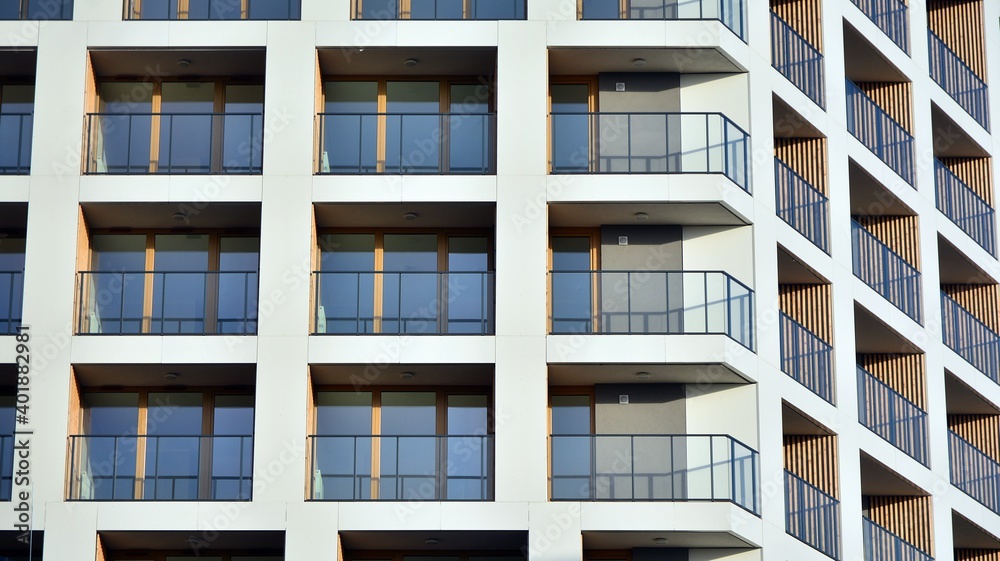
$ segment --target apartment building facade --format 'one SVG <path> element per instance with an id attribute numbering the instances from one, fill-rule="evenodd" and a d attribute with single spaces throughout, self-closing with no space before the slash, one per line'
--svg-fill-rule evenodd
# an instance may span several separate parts
<path id="1" fill-rule="evenodd" d="M 403 0 L 13 0 L 0 7 L 0 561 L 497 560 L 1000 560 L 1000 301 L 992 159 L 1000 145 L 990 132 L 1000 100 L 989 79 L 1000 75 L 1000 4 L 986 0 Z"/>

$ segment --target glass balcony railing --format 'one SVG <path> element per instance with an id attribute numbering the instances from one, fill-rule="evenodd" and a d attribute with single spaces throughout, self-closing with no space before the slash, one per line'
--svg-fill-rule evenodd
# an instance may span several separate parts
<path id="1" fill-rule="evenodd" d="M 921 306 L 920 302 L 921 282 L 921 274 L 898 254 L 869 232 L 857 222 L 852 220 L 853 263 L 854 274 L 881 295 L 915 321 L 921 322 Z"/>
<path id="2" fill-rule="evenodd" d="M 73 15 L 73 0 L 6 0 L 0 3 L 0 20 L 71 20 Z"/>
<path id="3" fill-rule="evenodd" d="M 494 444 L 492 435 L 414 435 L 400 436 L 310 435 L 308 444 L 311 459 L 308 497 L 312 500 L 347 501 L 387 500 L 393 501 L 493 501 L 494 469 Z"/>
<path id="4" fill-rule="evenodd" d="M 68 500 L 121 501 L 144 500 L 161 501 L 246 501 L 251 499 L 253 437 L 248 435 L 138 435 L 118 436 L 72 435 L 69 442 L 71 467 Z"/>
<path id="5" fill-rule="evenodd" d="M 901 0 L 852 0 L 855 5 L 874 23 L 902 50 L 907 53 L 909 44 L 907 15 L 908 9 L 906 3 Z"/>
<path id="6" fill-rule="evenodd" d="M 914 185 L 913 140 L 911 135 L 871 98 L 851 81 L 846 80 L 847 100 L 847 124 L 849 132 L 910 185 Z"/>
<path id="7" fill-rule="evenodd" d="M 439 21 L 462 20 L 524 20 L 526 16 L 526 0 L 407 0 L 403 2 L 396 0 L 358 0 L 354 19 L 365 20 L 435 20 Z"/>
<path id="8" fill-rule="evenodd" d="M 625 0 L 624 3 L 617 0 L 582 0 L 581 20 L 718 20 L 745 42 L 747 40 L 745 4 L 743 0 Z"/>
<path id="9" fill-rule="evenodd" d="M 780 312 L 780 322 L 782 371 L 831 404 L 834 402 L 833 388 L 832 347 L 801 324 L 783 312 Z"/>
<path id="10" fill-rule="evenodd" d="M 825 252 L 828 252 L 827 197 L 820 192 L 786 164 L 779 159 L 775 157 L 776 214 L 796 230 Z"/>
<path id="11" fill-rule="evenodd" d="M 839 560 L 841 535 L 840 528 L 840 503 L 836 498 L 785 469 L 785 496 L 786 532 L 831 558 Z"/>
<path id="12" fill-rule="evenodd" d="M 816 48 L 777 14 L 771 11 L 771 40 L 772 66 L 776 69 L 821 108 L 825 107 L 823 56 Z"/>
<path id="13" fill-rule="evenodd" d="M 390 114 L 343 114 L 326 113 L 318 115 L 319 143 L 319 174 L 457 174 L 486 175 L 495 173 L 495 114 L 440 114 L 436 113 Z"/>
<path id="14" fill-rule="evenodd" d="M 858 387 L 859 421 L 873 432 L 922 464 L 927 465 L 927 414 L 915 404 L 891 387 L 859 366 L 857 367 Z"/>
<path id="15" fill-rule="evenodd" d="M 0 271 L 0 334 L 15 334 L 22 321 L 21 317 L 23 297 L 23 271 Z"/>
<path id="16" fill-rule="evenodd" d="M 994 512 L 1000 513 L 1000 463 L 954 432 L 949 429 L 949 451 L 950 479 L 952 484 Z"/>
<path id="17" fill-rule="evenodd" d="M 989 204 L 948 168 L 935 158 L 934 163 L 936 191 L 936 207 L 977 243 L 991 254 L 996 256 L 995 235 L 995 211 Z"/>
<path id="18" fill-rule="evenodd" d="M 260 174 L 262 162 L 263 113 L 185 113 L 125 114 L 96 113 L 86 115 L 86 174 Z"/>
<path id="19" fill-rule="evenodd" d="M 258 273 L 254 271 L 119 271 L 111 272 L 82 271 L 79 278 L 79 294 L 78 333 L 111 335 L 144 334 L 170 335 L 179 334 L 215 334 L 254 335 L 257 328 Z"/>
<path id="20" fill-rule="evenodd" d="M 128 19 L 139 20 L 300 20 L 300 0 L 189 0 L 183 3 L 176 0 L 130 0 L 127 12 Z"/>
<path id="21" fill-rule="evenodd" d="M 757 452 L 728 435 L 551 435 L 550 440 L 550 491 L 552 500 L 595 501 L 729 501 L 755 514 L 759 513 L 757 481 Z"/>
<path id="22" fill-rule="evenodd" d="M 748 193 L 750 188 L 748 151 L 749 135 L 724 115 L 717 113 L 551 113 L 551 173 L 556 174 L 723 174 Z"/>
<path id="23" fill-rule="evenodd" d="M 749 349 L 754 349 L 753 316 L 754 294 L 751 289 L 725 272 L 715 271 L 551 271 L 550 276 L 550 310 L 551 334 L 720 334 L 728 336 Z"/>
<path id="24" fill-rule="evenodd" d="M 928 42 L 930 69 L 930 76 L 971 116 L 988 131 L 989 127 L 988 90 L 986 83 L 939 37 L 932 30 L 928 29 Z"/>
<path id="25" fill-rule="evenodd" d="M 428 271 L 424 272 L 315 272 L 316 334 L 420 334 L 443 335 L 450 334 L 489 335 L 494 333 L 494 276 L 493 272 Z"/>
<path id="26" fill-rule="evenodd" d="M 0 113 L 0 175 L 21 175 L 30 173 L 33 116 L 31 113 Z"/>
<path id="27" fill-rule="evenodd" d="M 944 292 L 941 291 L 942 313 L 941 321 L 943 342 L 981 372 L 995 382 L 1000 383 L 1000 335 Z"/>
<path id="28" fill-rule="evenodd" d="M 934 561 L 932 557 L 882 526 L 872 521 L 868 517 L 863 517 L 863 544 L 865 561 Z"/>

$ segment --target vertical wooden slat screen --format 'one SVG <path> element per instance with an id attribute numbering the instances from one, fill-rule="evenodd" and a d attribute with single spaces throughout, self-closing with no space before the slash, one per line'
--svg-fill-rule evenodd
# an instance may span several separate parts
<path id="1" fill-rule="evenodd" d="M 985 157 L 947 157 L 939 159 L 944 165 L 964 182 L 977 194 L 985 200 L 990 206 L 994 206 L 994 201 L 992 171 L 991 158 Z"/>
<path id="2" fill-rule="evenodd" d="M 907 82 L 856 82 L 856 85 L 908 132 L 912 135 L 911 83 Z"/>
<path id="3" fill-rule="evenodd" d="M 954 557 L 955 561 L 1000 561 L 1000 550 L 992 549 L 974 549 L 960 548 L 954 550 Z"/>
<path id="4" fill-rule="evenodd" d="M 869 515 L 871 520 L 881 525 L 911 544 L 933 556 L 930 520 L 930 498 L 926 496 L 871 496 Z"/>
<path id="5" fill-rule="evenodd" d="M 957 434 L 996 461 L 1000 461 L 1000 415 L 972 414 L 948 414 L 947 419 L 948 427 Z"/>
<path id="6" fill-rule="evenodd" d="M 937 35 L 981 78 L 985 80 L 986 74 L 985 47 L 982 0 L 927 0 L 928 27 Z"/>
<path id="7" fill-rule="evenodd" d="M 831 287 L 827 284 L 780 284 L 779 289 L 779 306 L 782 311 L 792 318 L 800 323 L 827 343 L 832 343 L 832 328 Z"/>
<path id="8" fill-rule="evenodd" d="M 839 497 L 837 449 L 836 436 L 830 435 L 784 435 L 783 449 L 784 453 L 784 468 L 838 499 Z"/>
<path id="9" fill-rule="evenodd" d="M 775 156 L 800 175 L 815 188 L 823 194 L 827 195 L 826 137 L 812 138 L 797 137 L 793 138 L 774 138 L 774 145 Z"/>
<path id="10" fill-rule="evenodd" d="M 922 409 L 926 410 L 926 396 L 924 380 L 924 354 L 876 354 L 857 354 L 857 360 L 859 365 L 874 376 L 888 385 Z"/>
<path id="11" fill-rule="evenodd" d="M 823 52 L 822 41 L 822 8 L 820 0 L 770 0 L 771 9 L 809 42 L 814 47 L 821 53 Z"/>
<path id="12" fill-rule="evenodd" d="M 853 218 L 875 237 L 881 241 L 894 251 L 915 268 L 919 271 L 918 230 L 917 215 L 883 215 L 881 216 L 857 216 Z"/>
<path id="13" fill-rule="evenodd" d="M 998 300 L 1000 300 L 1000 285 L 990 284 L 942 284 L 941 290 L 957 301 L 960 305 L 971 313 L 995 332 L 1000 332 L 1000 309 L 998 309 Z"/>

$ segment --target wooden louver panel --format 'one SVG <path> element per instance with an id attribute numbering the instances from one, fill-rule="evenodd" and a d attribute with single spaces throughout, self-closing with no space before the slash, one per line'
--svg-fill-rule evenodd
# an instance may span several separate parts
<path id="1" fill-rule="evenodd" d="M 965 62 L 976 75 L 985 80 L 986 75 L 985 44 L 983 20 L 983 6 L 981 0 L 927 0 L 928 27 L 937 35 Z"/>
<path id="2" fill-rule="evenodd" d="M 961 548 L 954 550 L 954 557 L 955 561 L 1000 561 L 1000 550 L 992 549 L 971 549 Z"/>
<path id="3" fill-rule="evenodd" d="M 820 52 L 823 53 L 822 40 L 822 8 L 820 0 L 771 0 L 770 5 L 771 9 L 809 42 L 814 47 Z"/>
<path id="4" fill-rule="evenodd" d="M 957 434 L 993 459 L 1000 462 L 1000 415 L 964 414 L 947 415 L 948 427 Z"/>
<path id="5" fill-rule="evenodd" d="M 832 328 L 831 287 L 827 284 L 781 284 L 779 288 L 779 305 L 781 310 L 827 343 L 832 343 Z"/>
<path id="6" fill-rule="evenodd" d="M 924 379 L 924 354 L 862 354 L 857 357 L 858 363 L 861 367 L 911 401 L 921 409 L 926 410 L 926 397 Z"/>
<path id="7" fill-rule="evenodd" d="M 879 524 L 926 553 L 933 555 L 930 522 L 930 498 L 925 496 L 870 496 L 869 515 L 870 519 Z"/>
<path id="8" fill-rule="evenodd" d="M 836 436 L 828 435 L 784 435 L 783 449 L 784 453 L 784 468 L 836 498 L 839 497 L 837 452 L 837 443 Z"/>
<path id="9" fill-rule="evenodd" d="M 919 270 L 918 231 L 917 215 L 883 215 L 881 216 L 857 216 L 853 218 L 875 237 L 884 243 L 917 270 Z"/>
<path id="10" fill-rule="evenodd" d="M 826 139 L 822 137 L 810 138 L 796 137 L 792 138 L 774 138 L 774 144 L 775 156 L 787 165 L 820 192 L 827 196 Z"/>
<path id="11" fill-rule="evenodd" d="M 991 158 L 985 157 L 947 157 L 939 159 L 943 164 L 992 207 L 994 206 L 994 199 Z"/>
<path id="12" fill-rule="evenodd" d="M 856 82 L 856 85 L 908 132 L 912 134 L 911 84 L 907 82 Z"/>
<path id="13" fill-rule="evenodd" d="M 998 309 L 998 300 L 1000 300 L 1000 285 L 990 284 L 943 284 L 940 288 L 958 303 L 995 332 L 1000 332 L 1000 309 Z"/>

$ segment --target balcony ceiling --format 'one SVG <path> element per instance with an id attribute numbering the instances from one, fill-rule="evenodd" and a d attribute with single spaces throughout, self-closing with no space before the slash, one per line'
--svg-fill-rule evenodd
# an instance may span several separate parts
<path id="1" fill-rule="evenodd" d="M 495 224 L 496 211 L 493 203 L 456 203 L 396 203 L 358 204 L 316 204 L 315 209 L 317 226 L 321 228 L 405 228 L 409 229 L 432 228 L 492 228 Z M 403 216 L 409 213 L 416 213 L 416 218 L 408 220 Z"/>
<path id="2" fill-rule="evenodd" d="M 711 48 L 551 48 L 549 52 L 549 72 L 553 75 L 595 75 L 602 72 L 690 72 L 690 60 L 694 59 L 698 60 L 698 71 L 705 73 L 733 73 L 742 72 L 741 68 L 718 50 Z M 647 62 L 641 69 L 635 67 L 632 62 L 639 57 Z"/>
<path id="3" fill-rule="evenodd" d="M 777 138 L 819 138 L 824 136 L 795 110 L 781 100 L 778 96 L 773 96 L 772 110 L 773 112 L 773 124 L 774 136 Z"/>
<path id="4" fill-rule="evenodd" d="M 845 71 L 847 78 L 855 82 L 905 82 L 910 80 L 878 52 L 864 37 L 861 33 L 845 23 L 844 30 L 844 49 Z"/>
<path id="5" fill-rule="evenodd" d="M 520 550 L 528 544 L 527 532 L 519 531 L 391 531 L 340 531 L 340 538 L 344 549 L 355 550 L 419 550 L 423 551 L 460 550 L 489 550 L 493 551 L 508 550 Z M 424 542 L 430 537 L 438 540 L 438 545 L 429 545 Z"/>
<path id="6" fill-rule="evenodd" d="M 265 51 L 261 49 L 218 49 L 152 50 L 148 49 L 108 50 L 91 50 L 91 59 L 96 76 L 100 78 L 123 77 L 144 77 L 176 79 L 186 77 L 215 76 L 240 77 L 256 77 L 263 78 L 265 71 Z M 177 65 L 179 60 L 189 60 L 191 65 L 183 68 Z"/>
<path id="7" fill-rule="evenodd" d="M 941 109 L 932 103 L 932 121 L 934 140 L 933 144 L 935 157 L 941 158 L 946 157 L 986 157 L 990 154 L 985 150 Z"/>
<path id="8" fill-rule="evenodd" d="M 260 227 L 260 203 L 254 203 L 176 203 L 124 204 L 108 203 L 106 204 L 83 204 L 83 213 L 90 229 L 129 229 L 144 230 L 157 228 L 172 229 L 245 229 L 257 231 Z"/>
<path id="9" fill-rule="evenodd" d="M 778 278 L 779 284 L 827 284 L 829 283 L 790 253 L 780 246 L 777 253 L 778 269 Z"/>
<path id="10" fill-rule="evenodd" d="M 347 385 L 355 387 L 359 384 L 376 386 L 492 386 L 494 377 L 493 364 L 401 364 L 375 365 L 353 364 L 355 365 L 310 365 L 312 381 L 314 385 Z M 407 378 L 401 377 L 403 372 L 410 372 L 414 376 Z"/>
<path id="11" fill-rule="evenodd" d="M 705 202 L 707 203 L 554 203 L 549 205 L 549 222 L 551 227 L 596 227 L 609 224 L 626 225 L 690 225 L 745 226 L 744 221 L 720 203 Z M 647 214 L 646 220 L 637 221 L 635 215 L 640 212 Z"/>
<path id="12" fill-rule="evenodd" d="M 177 532 L 163 531 L 100 531 L 101 542 L 105 549 L 118 550 L 189 550 L 191 546 L 189 540 L 192 535 L 190 531 Z M 237 531 L 218 532 L 206 551 L 202 551 L 201 555 L 211 555 L 212 550 L 239 549 L 244 550 L 276 550 L 280 551 L 284 549 L 284 531 L 262 531 L 258 530 L 253 532 Z"/>
<path id="13" fill-rule="evenodd" d="M 911 216 L 917 214 L 855 162 L 851 161 L 849 167 L 850 197 L 852 215 L 902 215 Z"/>
<path id="14" fill-rule="evenodd" d="M 896 495 L 901 496 L 926 496 L 925 492 L 910 483 L 902 477 L 867 455 L 862 453 L 860 457 L 861 489 L 863 495 L 886 496 Z"/>
<path id="15" fill-rule="evenodd" d="M 783 404 L 782 411 L 782 430 L 784 435 L 830 436 L 832 433 L 826 428 L 818 424 L 818 423 L 787 404 Z"/>
<path id="16" fill-rule="evenodd" d="M 26 229 L 27 217 L 27 205 L 22 203 L 0 204 L 0 232 L 22 232 Z"/>
<path id="17" fill-rule="evenodd" d="M 0 74 L 4 79 L 17 78 L 32 78 L 35 76 L 37 55 L 35 50 L 0 50 Z"/>
<path id="18" fill-rule="evenodd" d="M 222 387 L 231 386 L 252 387 L 255 382 L 256 365 L 247 364 L 105 364 L 76 364 L 73 369 L 77 380 L 82 387 L 120 386 L 155 387 L 206 387 L 211 386 Z M 170 371 L 179 374 L 178 379 L 169 381 L 164 376 Z"/>
<path id="19" fill-rule="evenodd" d="M 856 302 L 855 307 L 855 327 L 856 353 L 895 353 L 908 354 L 919 353 L 920 349 L 915 346 Z"/>
<path id="20" fill-rule="evenodd" d="M 954 246 L 939 235 L 938 238 L 940 283 L 945 284 L 994 284 L 993 279 L 977 266 L 974 261 L 969 258 Z"/>
<path id="21" fill-rule="evenodd" d="M 753 546 L 732 534 L 725 532 L 683 532 L 666 531 L 662 532 L 584 532 L 583 537 L 584 549 L 596 549 L 619 550 L 637 548 L 655 547 L 653 540 L 662 537 L 667 539 L 667 545 L 658 547 L 663 549 L 680 548 L 749 548 Z"/>
<path id="22" fill-rule="evenodd" d="M 362 50 L 343 48 L 335 49 L 319 49 L 318 55 L 322 75 L 379 76 L 440 76 L 444 75 L 457 76 L 493 76 L 496 65 L 496 48 L 366 48 Z M 409 59 L 417 60 L 417 64 L 409 67 L 403 62 Z"/>
<path id="23" fill-rule="evenodd" d="M 570 365 L 550 364 L 548 368 L 550 386 L 590 386 L 595 384 L 616 383 L 623 383 L 640 385 L 661 383 L 684 384 L 704 383 L 706 370 L 710 369 L 712 383 L 729 384 L 743 384 L 749 382 L 732 371 L 718 365 L 679 364 L 576 364 Z M 636 376 L 638 372 L 646 372 L 650 375 L 648 380 L 639 381 Z"/>
<path id="24" fill-rule="evenodd" d="M 960 381 L 950 374 L 946 374 L 945 381 L 947 414 L 995 415 L 1000 414 L 1000 410 Z"/>
<path id="25" fill-rule="evenodd" d="M 970 521 L 954 512 L 952 512 L 952 520 L 953 542 L 955 548 L 982 549 L 1000 549 L 1000 539 L 994 537 L 984 530 Z"/>

